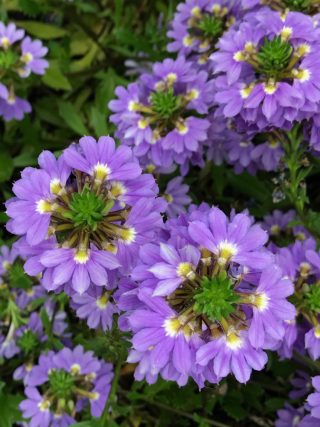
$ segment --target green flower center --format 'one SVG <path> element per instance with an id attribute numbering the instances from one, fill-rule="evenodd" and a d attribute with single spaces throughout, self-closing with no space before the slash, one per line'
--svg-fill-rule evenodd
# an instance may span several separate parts
<path id="1" fill-rule="evenodd" d="M 308 287 L 308 290 L 305 295 L 305 304 L 309 310 L 313 311 L 315 313 L 320 313 L 320 283 L 315 283 L 317 284 L 313 284 Z"/>
<path id="2" fill-rule="evenodd" d="M 197 26 L 197 27 L 202 33 L 205 38 L 217 38 L 223 33 L 224 27 L 223 21 L 221 19 L 209 14 L 204 14 Z"/>
<path id="3" fill-rule="evenodd" d="M 106 203 L 101 196 L 96 194 L 90 190 L 86 185 L 80 193 L 73 193 L 72 196 L 68 211 L 64 213 L 64 217 L 68 218 L 73 222 L 75 227 L 81 228 L 87 231 L 95 231 L 97 228 L 99 223 L 103 220 L 103 216 L 109 211 L 113 204 L 114 203 Z"/>
<path id="4" fill-rule="evenodd" d="M 171 87 L 166 90 L 162 91 L 153 92 L 151 96 L 151 104 L 152 108 L 160 117 L 164 119 L 168 119 L 179 109 L 180 105 L 179 98 L 175 96 L 174 91 L 172 87 Z"/>
<path id="5" fill-rule="evenodd" d="M 28 328 L 17 341 L 17 343 L 19 347 L 24 353 L 28 354 L 32 352 L 39 345 L 39 341 L 36 334 L 30 330 Z"/>
<path id="6" fill-rule="evenodd" d="M 265 39 L 257 54 L 257 60 L 259 64 L 258 68 L 261 73 L 265 74 L 270 77 L 276 76 L 278 74 L 283 71 L 288 67 L 293 50 L 291 44 L 283 40 L 279 35 L 271 40 Z"/>
<path id="7" fill-rule="evenodd" d="M 214 321 L 216 320 L 220 320 L 227 317 L 236 310 L 236 304 L 239 300 L 239 296 L 233 291 L 233 283 L 225 271 L 212 278 L 204 277 L 201 282 L 201 286 L 194 296 L 194 311 L 208 316 L 210 320 Z"/>
<path id="8" fill-rule="evenodd" d="M 75 383 L 75 379 L 70 373 L 63 370 L 52 370 L 49 375 L 49 382 L 50 390 L 56 398 L 61 399 L 67 399 L 71 397 Z"/>

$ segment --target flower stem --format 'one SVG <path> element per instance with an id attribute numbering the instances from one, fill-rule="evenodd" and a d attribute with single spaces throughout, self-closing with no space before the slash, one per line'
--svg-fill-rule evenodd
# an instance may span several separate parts
<path id="1" fill-rule="evenodd" d="M 278 132 L 277 135 L 280 140 L 285 153 L 285 161 L 288 171 L 288 179 L 285 181 L 284 190 L 287 197 L 294 207 L 299 218 L 303 226 L 312 234 L 316 237 L 320 239 L 320 233 L 312 225 L 310 220 L 312 212 L 306 209 L 306 204 L 309 202 L 304 181 L 311 171 L 312 167 L 302 167 L 305 150 L 303 144 L 303 137 L 299 125 L 296 125 L 285 135 Z"/>
<path id="2" fill-rule="evenodd" d="M 109 423 L 109 420 L 110 410 L 115 402 L 116 400 L 116 395 L 118 387 L 121 372 L 121 368 L 124 361 L 120 358 L 117 363 L 115 368 L 115 372 L 109 396 L 106 402 L 103 412 L 101 416 L 101 423 L 102 427 L 108 427 Z"/>

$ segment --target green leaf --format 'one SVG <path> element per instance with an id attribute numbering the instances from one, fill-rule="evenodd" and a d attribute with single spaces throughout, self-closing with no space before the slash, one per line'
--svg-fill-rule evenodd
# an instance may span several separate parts
<path id="1" fill-rule="evenodd" d="M 285 400 L 284 398 L 271 398 L 267 400 L 266 399 L 265 405 L 268 410 L 272 411 L 276 411 L 280 409 L 284 406 Z"/>
<path id="2" fill-rule="evenodd" d="M 59 65 L 57 61 L 50 61 L 50 65 L 44 76 L 42 78 L 43 83 L 47 85 L 49 87 L 58 90 L 70 90 L 73 88 L 72 87 L 68 79 L 64 76 L 59 67 Z"/>
<path id="3" fill-rule="evenodd" d="M 50 24 L 46 24 L 35 21 L 15 21 L 18 27 L 22 27 L 29 33 L 34 36 L 38 37 L 41 39 L 53 39 L 62 37 L 68 34 L 66 30 Z"/>
<path id="4" fill-rule="evenodd" d="M 94 106 L 91 108 L 90 121 L 90 122 L 95 132 L 97 138 L 98 137 L 108 135 L 108 128 L 107 124 L 106 115 L 104 114 L 95 107 Z"/>
<path id="5" fill-rule="evenodd" d="M 18 407 L 23 398 L 23 397 L 19 395 L 3 394 L 1 390 L 0 399 L 0 411 L 1 415 L 0 420 L 0 427 L 11 427 L 17 422 L 22 421 L 21 413 Z"/>
<path id="6" fill-rule="evenodd" d="M 30 16 L 35 17 L 41 13 L 44 13 L 47 8 L 41 1 L 39 5 L 39 0 L 38 1 L 34 0 L 19 0 L 19 7 L 23 13 Z"/>
<path id="7" fill-rule="evenodd" d="M 59 113 L 60 117 L 64 120 L 68 127 L 74 131 L 79 135 L 83 136 L 84 135 L 88 135 L 89 133 L 87 129 L 83 123 L 82 119 L 80 115 L 76 110 L 72 103 L 71 102 L 63 101 L 59 101 L 58 104 Z"/>
<path id="8" fill-rule="evenodd" d="M 3 182 L 10 179 L 11 176 L 14 168 L 14 164 L 13 160 L 9 154 L 2 149 L 0 153 L 0 182 Z"/>
<path id="9" fill-rule="evenodd" d="M 45 308 L 42 308 L 40 312 L 40 316 L 42 323 L 42 324 L 47 335 L 51 336 L 51 323 L 47 312 Z"/>
<path id="10" fill-rule="evenodd" d="M 242 420 L 247 416 L 247 412 L 243 406 L 243 404 L 244 396 L 242 395 L 240 390 L 231 390 L 226 396 L 223 402 L 222 401 L 223 408 L 227 413 L 227 414 L 233 418 L 238 421 Z"/>

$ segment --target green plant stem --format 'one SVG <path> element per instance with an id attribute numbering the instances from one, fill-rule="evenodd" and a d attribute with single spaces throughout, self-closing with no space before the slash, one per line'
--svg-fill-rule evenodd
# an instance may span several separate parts
<path id="1" fill-rule="evenodd" d="M 301 164 L 305 151 L 303 145 L 303 137 L 300 132 L 300 128 L 296 125 L 293 129 L 284 136 L 278 132 L 277 133 L 285 153 L 285 162 L 289 173 L 288 180 L 284 190 L 288 198 L 294 207 L 299 218 L 303 226 L 316 237 L 320 239 L 320 234 L 310 226 L 306 204 L 309 201 L 306 193 L 306 189 L 302 184 L 303 182 L 310 172 L 312 168 L 302 169 Z"/>
<path id="2" fill-rule="evenodd" d="M 102 427 L 108 427 L 110 413 L 110 409 L 112 409 L 112 405 L 114 404 L 116 400 L 116 396 L 119 382 L 122 364 L 123 364 L 123 360 L 120 358 L 117 363 L 115 369 L 115 371 L 109 396 L 106 402 L 103 412 L 101 416 L 101 423 Z"/>

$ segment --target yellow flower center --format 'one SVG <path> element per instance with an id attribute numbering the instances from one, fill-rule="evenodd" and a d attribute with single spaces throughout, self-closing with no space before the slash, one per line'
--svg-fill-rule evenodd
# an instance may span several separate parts
<path id="1" fill-rule="evenodd" d="M 21 61 L 27 64 L 30 63 L 33 59 L 34 58 L 32 54 L 28 52 L 26 53 L 25 54 L 21 56 Z"/>
<path id="2" fill-rule="evenodd" d="M 179 134 L 184 135 L 188 132 L 189 129 L 186 123 L 184 122 L 177 122 L 176 124 L 176 128 Z"/>
<path id="3" fill-rule="evenodd" d="M 226 241 L 224 242 L 220 242 L 218 246 L 218 257 L 217 261 L 219 265 L 223 266 L 230 261 L 232 257 L 238 253 L 238 250 L 236 245 L 232 243 Z"/>
<path id="4" fill-rule="evenodd" d="M 9 38 L 5 37 L 2 37 L 0 40 L 1 40 L 1 44 L 4 49 L 6 49 L 10 46 L 10 42 Z"/>
<path id="5" fill-rule="evenodd" d="M 99 309 L 103 310 L 107 307 L 108 303 L 108 294 L 106 293 L 101 296 L 101 297 L 97 299 L 96 304 L 97 305 Z"/>
<path id="6" fill-rule="evenodd" d="M 51 205 L 51 203 L 49 201 L 42 199 L 38 201 L 37 200 L 36 207 L 36 211 L 41 214 L 50 213 L 52 208 Z"/>
<path id="7" fill-rule="evenodd" d="M 177 268 L 177 273 L 180 277 L 185 278 L 191 279 L 191 280 L 195 278 L 195 274 L 194 271 L 193 266 L 191 263 L 187 262 L 183 262 L 179 264 Z"/>
<path id="8" fill-rule="evenodd" d="M 133 227 L 129 227 L 129 228 L 119 230 L 119 232 L 120 236 L 124 243 L 128 245 L 134 242 L 136 237 L 136 231 Z"/>
<path id="9" fill-rule="evenodd" d="M 318 324 L 314 329 L 314 334 L 316 338 L 320 338 L 320 325 Z"/>
<path id="10" fill-rule="evenodd" d="M 51 404 L 49 400 L 42 400 L 42 401 L 38 403 L 38 406 L 41 412 L 43 412 L 47 411 L 50 407 Z"/>
<path id="11" fill-rule="evenodd" d="M 74 261 L 79 264 L 86 264 L 89 259 L 89 251 L 85 249 L 79 249 L 74 256 Z"/>
<path id="12" fill-rule="evenodd" d="M 79 364 L 75 363 L 76 364 L 72 364 L 71 368 L 70 366 L 70 371 L 71 375 L 75 376 L 80 374 L 81 372 L 81 366 Z"/>
<path id="13" fill-rule="evenodd" d="M 226 341 L 227 347 L 228 347 L 233 350 L 236 350 L 241 348 L 243 344 L 243 339 L 240 339 L 242 338 L 238 336 L 234 328 L 232 327 L 230 327 L 227 333 L 226 337 Z"/>
<path id="14" fill-rule="evenodd" d="M 110 175 L 111 171 L 107 164 L 104 164 L 98 163 L 94 166 L 93 170 L 96 181 L 102 182 L 103 181 L 106 179 L 107 179 L 108 175 Z"/>

